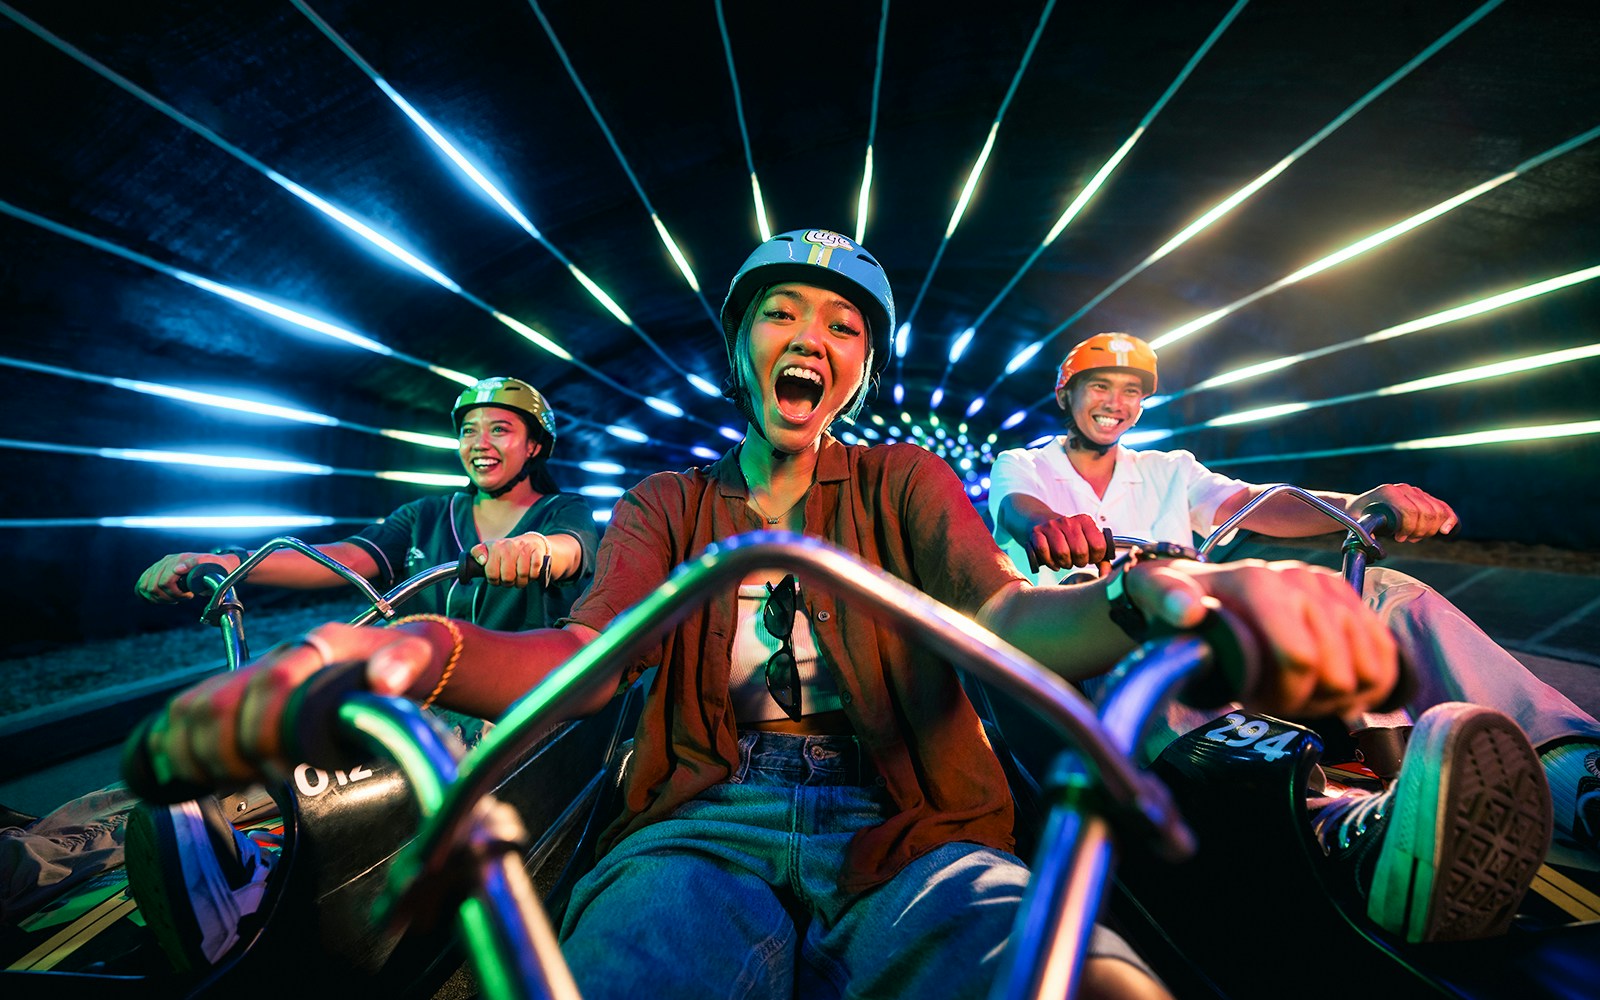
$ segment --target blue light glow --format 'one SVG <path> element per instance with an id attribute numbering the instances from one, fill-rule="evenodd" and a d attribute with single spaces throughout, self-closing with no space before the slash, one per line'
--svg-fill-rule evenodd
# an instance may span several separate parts
<path id="1" fill-rule="evenodd" d="M 1005 419 L 1001 425 L 1001 430 L 1008 430 L 1014 428 L 1026 418 L 1028 411 L 1026 409 L 1016 411 Z"/>
<path id="2" fill-rule="evenodd" d="M 699 391 L 707 396 L 720 398 L 722 394 L 720 389 L 708 379 L 690 372 L 686 377 L 691 384 Z"/>
<path id="3" fill-rule="evenodd" d="M 619 475 L 625 472 L 625 467 L 620 464 L 606 461 L 589 460 L 579 462 L 577 467 L 586 472 L 598 475 Z"/>
<path id="4" fill-rule="evenodd" d="M 654 409 L 669 416 L 680 418 L 684 415 L 684 411 L 673 403 L 656 397 L 646 397 L 645 402 Z"/>
<path id="5" fill-rule="evenodd" d="M 975 335 L 975 328 L 969 326 L 954 340 L 949 353 L 949 363 L 953 365 L 960 359 L 971 343 Z"/>
<path id="6" fill-rule="evenodd" d="M 970 403 L 965 411 L 965 415 L 970 418 L 982 410 L 985 405 L 986 400 L 983 396 L 979 396 Z"/>
<path id="7" fill-rule="evenodd" d="M 740 431 L 727 426 L 720 426 L 717 432 L 730 441 L 739 442 L 743 440 L 744 434 Z"/>
<path id="8" fill-rule="evenodd" d="M 619 425 L 606 425 L 605 431 L 620 439 L 635 443 L 648 443 L 649 439 L 647 435 L 637 430 Z"/>
<path id="9" fill-rule="evenodd" d="M 937 408 L 941 403 L 944 397 L 944 389 L 941 387 L 936 387 L 933 391 L 930 397 L 930 408 Z"/>
<path id="10" fill-rule="evenodd" d="M 703 446 L 697 445 L 690 448 L 690 452 L 695 456 L 704 460 L 710 461 L 714 461 L 720 457 L 721 454 L 710 448 Z"/>
<path id="11" fill-rule="evenodd" d="M 614 498 L 622 496 L 625 491 L 622 487 L 612 484 L 589 484 L 580 487 L 578 492 L 585 496 L 599 498 Z"/>
<path id="12" fill-rule="evenodd" d="M 911 329 L 909 322 L 901 324 L 895 336 L 894 343 L 894 353 L 897 358 L 905 358 L 908 349 Z"/>

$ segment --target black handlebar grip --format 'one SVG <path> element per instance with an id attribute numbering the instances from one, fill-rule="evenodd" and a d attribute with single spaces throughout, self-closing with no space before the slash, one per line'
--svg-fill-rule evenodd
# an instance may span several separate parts
<path id="1" fill-rule="evenodd" d="M 1209 708 L 1230 702 L 1246 700 L 1255 693 L 1260 683 L 1264 655 L 1262 641 L 1243 620 L 1208 599 L 1209 612 L 1194 633 L 1209 646 L 1212 656 L 1211 668 L 1190 681 L 1179 696 L 1181 701 L 1195 707 Z"/>
<path id="2" fill-rule="evenodd" d="M 150 752 L 148 738 L 159 716 L 156 712 L 145 718 L 124 742 L 121 758 L 121 770 L 124 781 L 133 792 L 142 798 L 156 803 L 171 804 L 187 801 L 214 792 L 215 788 L 183 782 L 162 779 Z"/>
<path id="3" fill-rule="evenodd" d="M 1400 521 L 1397 512 L 1390 506 L 1380 502 L 1370 504 L 1364 508 L 1357 522 L 1373 536 L 1391 536 Z"/>
<path id="4" fill-rule="evenodd" d="M 228 575 L 229 571 L 219 564 L 208 562 L 202 562 L 190 569 L 183 579 L 183 588 L 201 599 L 209 599 L 215 591 L 217 585 Z"/>
<path id="5" fill-rule="evenodd" d="M 475 559 L 470 549 L 463 552 L 458 563 L 456 578 L 458 582 L 465 583 L 485 577 L 484 567 Z"/>
<path id="6" fill-rule="evenodd" d="M 286 759 L 307 762 L 315 766 L 335 769 L 365 762 L 372 755 L 363 746 L 342 736 L 343 730 L 338 718 L 341 706 L 349 694 L 368 691 L 365 674 L 366 661 L 347 661 L 331 665 L 310 676 L 291 693 L 280 722 L 281 745 Z"/>

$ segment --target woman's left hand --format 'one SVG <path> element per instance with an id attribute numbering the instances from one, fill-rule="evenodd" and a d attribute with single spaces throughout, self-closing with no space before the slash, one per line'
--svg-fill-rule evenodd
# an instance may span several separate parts
<path id="1" fill-rule="evenodd" d="M 471 554 L 484 569 L 485 578 L 491 585 L 522 588 L 540 579 L 550 553 L 550 542 L 546 536 L 537 532 L 528 533 L 478 544 L 471 549 Z"/>

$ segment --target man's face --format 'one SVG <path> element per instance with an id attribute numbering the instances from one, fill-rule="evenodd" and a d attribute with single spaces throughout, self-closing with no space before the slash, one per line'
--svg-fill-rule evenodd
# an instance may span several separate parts
<path id="1" fill-rule="evenodd" d="M 1136 424 L 1142 412 L 1143 380 L 1139 375 L 1107 369 L 1089 371 L 1077 379 L 1065 395 L 1066 407 L 1083 434 L 1096 445 L 1111 445 Z"/>

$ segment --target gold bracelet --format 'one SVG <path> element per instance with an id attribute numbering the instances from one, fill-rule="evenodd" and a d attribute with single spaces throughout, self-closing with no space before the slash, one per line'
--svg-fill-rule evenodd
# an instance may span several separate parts
<path id="1" fill-rule="evenodd" d="M 395 627 L 408 623 L 420 621 L 434 622 L 445 626 L 451 635 L 453 642 L 453 647 L 437 683 L 431 692 L 420 704 L 420 709 L 427 709 L 432 706 L 449 682 L 462 652 L 464 644 L 463 636 L 457 624 L 449 618 L 441 615 L 429 613 L 422 613 L 408 616 L 391 622 L 388 627 Z"/>

